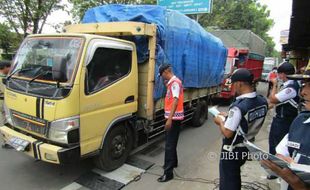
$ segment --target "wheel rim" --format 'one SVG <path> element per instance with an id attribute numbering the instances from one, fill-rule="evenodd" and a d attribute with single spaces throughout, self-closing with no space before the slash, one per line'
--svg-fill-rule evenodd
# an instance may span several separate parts
<path id="1" fill-rule="evenodd" d="M 125 133 L 123 134 L 119 134 L 115 136 L 112 140 L 111 145 L 111 154 L 113 159 L 117 159 L 123 156 L 125 152 L 126 148 L 126 137 Z"/>

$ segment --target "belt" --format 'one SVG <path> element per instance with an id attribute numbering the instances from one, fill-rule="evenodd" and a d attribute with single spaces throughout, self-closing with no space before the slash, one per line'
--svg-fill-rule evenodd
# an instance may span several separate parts
<path id="1" fill-rule="evenodd" d="M 247 147 L 242 143 L 237 143 L 239 144 L 231 145 L 223 145 L 223 150 L 229 151 L 230 152 L 234 150 L 232 149 L 239 147 L 237 148 Z"/>

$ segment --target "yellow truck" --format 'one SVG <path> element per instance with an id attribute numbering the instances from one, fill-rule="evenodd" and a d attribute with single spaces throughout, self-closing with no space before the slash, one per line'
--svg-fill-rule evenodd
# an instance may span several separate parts
<path id="1" fill-rule="evenodd" d="M 66 28 L 66 33 L 30 35 L 23 41 L 13 62 L 13 67 L 10 75 L 3 81 L 6 85 L 5 96 L 5 113 L 7 124 L 0 129 L 4 142 L 35 159 L 57 164 L 72 163 L 86 157 L 93 156 L 96 164 L 99 168 L 109 171 L 117 168 L 123 164 L 132 150 L 143 145 L 155 141 L 157 137 L 164 133 L 164 126 L 165 122 L 163 109 L 164 103 L 163 98 L 154 100 L 154 91 L 156 48 L 156 25 L 139 22 L 112 22 L 108 23 L 84 24 L 71 25 Z M 209 98 L 219 92 L 219 85 L 205 88 L 185 88 L 184 102 L 185 114 L 184 123 L 191 121 L 193 126 L 202 126 L 207 116 L 207 103 Z M 122 36 L 144 36 L 147 40 L 149 55 L 147 60 L 141 64 L 137 64 L 137 52 L 135 43 L 127 40 L 121 40 Z"/>

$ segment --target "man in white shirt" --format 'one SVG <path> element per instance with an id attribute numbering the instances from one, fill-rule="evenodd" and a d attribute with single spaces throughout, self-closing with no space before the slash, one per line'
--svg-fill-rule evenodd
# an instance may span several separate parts
<path id="1" fill-rule="evenodd" d="M 241 190 L 241 181 L 240 168 L 246 161 L 248 157 L 248 150 L 243 143 L 244 139 L 253 140 L 262 126 L 267 113 L 268 105 L 267 100 L 262 96 L 256 94 L 253 87 L 253 75 L 246 69 L 238 69 L 231 75 L 231 80 L 235 90 L 237 97 L 230 107 L 228 114 L 220 113 L 228 118 L 224 121 L 220 116 L 214 117 L 214 122 L 218 125 L 221 132 L 224 136 L 220 162 L 220 190 Z"/>
<path id="2" fill-rule="evenodd" d="M 288 78 L 295 80 L 304 80 L 304 85 L 302 89 L 301 94 L 305 101 L 305 107 L 306 111 L 301 112 L 295 119 L 292 123 L 288 135 L 287 133 L 278 145 L 277 144 L 276 150 L 277 156 L 285 160 L 290 163 L 293 162 L 300 164 L 310 165 L 310 111 L 310 75 L 289 75 Z M 277 174 L 290 184 L 290 188 L 289 186 L 288 189 L 310 189 L 309 185 L 304 182 L 287 168 L 281 168 L 274 163 L 268 160 L 263 162 L 263 164 L 270 168 Z"/>
<path id="3" fill-rule="evenodd" d="M 178 166 L 177 147 L 181 124 L 181 122 L 184 118 L 184 112 L 183 107 L 184 97 L 182 83 L 180 79 L 179 79 L 173 74 L 171 65 L 167 64 L 162 64 L 159 69 L 159 73 L 165 81 L 169 81 L 166 84 L 167 90 L 164 107 L 166 120 L 165 127 L 166 133 L 165 154 L 164 173 L 161 177 L 157 178 L 158 182 L 166 182 L 173 179 L 173 169 Z"/>
<path id="4" fill-rule="evenodd" d="M 283 82 L 278 93 L 277 88 L 277 79 L 270 80 L 273 84 L 272 90 L 269 97 L 269 102 L 276 105 L 276 116 L 273 118 L 270 130 L 269 139 L 269 152 L 275 155 L 276 153 L 275 148 L 281 140 L 288 132 L 291 124 L 298 114 L 298 110 L 299 96 L 298 94 L 299 90 L 299 85 L 297 81 L 287 79 L 287 75 L 291 75 L 295 73 L 295 69 L 293 65 L 288 62 L 282 62 L 278 67 L 278 75 L 279 79 L 283 81 Z M 267 179 L 275 179 L 275 176 L 268 176 Z"/>

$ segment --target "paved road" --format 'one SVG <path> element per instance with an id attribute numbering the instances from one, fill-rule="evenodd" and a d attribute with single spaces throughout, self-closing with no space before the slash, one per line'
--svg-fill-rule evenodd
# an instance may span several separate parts
<path id="1" fill-rule="evenodd" d="M 91 159 L 81 161 L 80 165 L 68 166 L 62 166 L 54 165 L 42 162 L 37 162 L 30 158 L 13 150 L 1 149 L 0 147 L 0 189 L 9 190 L 22 189 L 26 190 L 35 189 L 60 189 L 70 184 L 84 173 L 94 169 Z M 194 172 L 199 166 L 195 165 L 195 162 L 199 156 L 204 155 L 207 150 L 212 149 L 212 147 L 221 137 L 218 129 L 214 125 L 212 120 L 208 120 L 202 127 L 196 128 L 188 127 L 184 128 L 180 136 L 178 151 L 179 155 L 179 164 L 178 171 L 181 173 L 185 173 L 188 171 Z M 143 151 L 137 155 L 140 158 L 152 162 L 156 165 L 154 172 L 158 174 L 162 172 L 161 168 L 156 166 L 161 166 L 163 164 L 164 142 L 160 142 L 153 148 Z M 131 183 L 123 189 L 133 190 L 146 189 L 162 189 L 156 181 L 157 176 L 155 176 L 148 174 L 143 174 L 142 177 L 138 183 Z M 264 89 L 264 86 L 259 86 L 260 91 Z M 224 110 L 228 107 L 224 106 L 220 108 Z"/>

